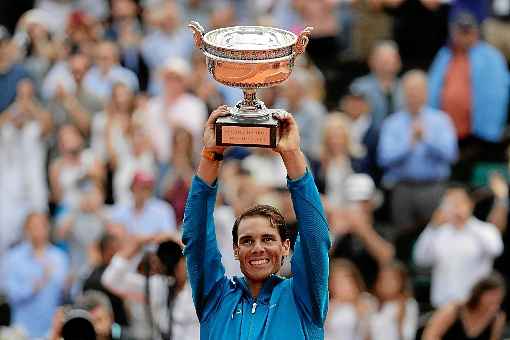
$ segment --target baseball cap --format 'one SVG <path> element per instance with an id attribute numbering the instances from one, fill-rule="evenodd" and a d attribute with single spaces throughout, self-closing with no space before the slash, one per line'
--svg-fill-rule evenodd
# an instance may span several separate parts
<path id="1" fill-rule="evenodd" d="M 467 11 L 459 11 L 454 17 L 452 21 L 452 26 L 461 30 L 465 31 L 478 28 L 478 23 L 475 17 L 471 12 Z"/>
<path id="2" fill-rule="evenodd" d="M 162 71 L 164 74 L 171 73 L 176 75 L 183 79 L 187 79 L 191 74 L 191 68 L 188 62 L 187 63 L 184 59 L 178 58 L 173 58 L 169 60 L 168 60 L 164 66 L 162 67 Z"/>
<path id="3" fill-rule="evenodd" d="M 351 84 L 351 86 L 349 86 L 346 96 L 350 96 L 359 98 L 364 100 L 368 100 L 368 96 L 366 92 L 358 86 Z"/>
<path id="4" fill-rule="evenodd" d="M 345 186 L 345 190 L 346 196 L 349 201 L 362 201 L 371 200 L 374 198 L 376 190 L 375 183 L 369 175 L 365 174 L 352 174 L 346 179 Z"/>

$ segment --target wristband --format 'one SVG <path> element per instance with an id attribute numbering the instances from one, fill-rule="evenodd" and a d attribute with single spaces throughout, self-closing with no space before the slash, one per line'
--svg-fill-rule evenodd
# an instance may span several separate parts
<path id="1" fill-rule="evenodd" d="M 204 148 L 202 151 L 201 156 L 211 161 L 222 161 L 224 157 L 223 158 L 223 154 L 217 152 L 210 149 L 208 149 Z"/>

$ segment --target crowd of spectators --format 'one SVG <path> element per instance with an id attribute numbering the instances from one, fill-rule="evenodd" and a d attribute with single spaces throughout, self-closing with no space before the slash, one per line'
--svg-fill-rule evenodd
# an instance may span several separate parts
<path id="1" fill-rule="evenodd" d="M 209 113 L 221 104 L 234 105 L 242 96 L 242 91 L 216 83 L 208 73 L 203 53 L 195 48 L 187 23 L 196 19 L 209 30 L 234 25 L 266 25 L 299 33 L 305 26 L 314 26 L 305 58 L 299 58 L 288 81 L 276 87 L 257 91 L 268 107 L 285 109 L 293 114 L 300 128 L 302 148 L 323 199 L 331 233 L 330 306 L 325 329 L 327 339 L 365 340 L 430 339 L 499 339 L 509 333 L 504 313 L 510 311 L 504 285 L 510 278 L 510 239 L 506 228 L 508 219 L 510 56 L 510 0 L 21 0 L 0 2 L 0 340 L 61 339 L 73 311 L 82 310 L 92 322 L 99 339 L 199 339 L 199 328 L 181 249 L 180 232 L 186 198 L 202 146 L 201 134 Z M 270 149 L 229 148 L 222 165 L 218 204 L 215 214 L 216 233 L 227 275 L 242 275 L 232 251 L 232 227 L 237 215 L 255 204 L 269 204 L 278 208 L 295 231 L 296 221 L 286 183 L 286 173 L 280 157 Z M 292 275 L 288 258 L 280 274 Z"/>

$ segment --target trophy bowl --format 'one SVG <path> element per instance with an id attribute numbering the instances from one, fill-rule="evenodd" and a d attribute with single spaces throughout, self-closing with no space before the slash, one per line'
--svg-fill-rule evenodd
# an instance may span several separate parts
<path id="1" fill-rule="evenodd" d="M 226 146 L 231 145 L 266 147 L 275 148 L 278 141 L 278 121 L 271 116 L 280 110 L 268 109 L 263 102 L 256 97 L 256 89 L 269 87 L 277 85 L 287 80 L 292 71 L 296 57 L 304 53 L 312 28 L 307 27 L 298 36 L 291 32 L 277 28 L 258 26 L 236 26 L 216 29 L 206 33 L 198 22 L 192 21 L 188 26 L 193 30 L 195 46 L 201 50 L 206 57 L 207 69 L 215 80 L 227 86 L 243 89 L 244 98 L 233 107 L 229 108 L 230 116 L 219 118 L 216 122 L 216 145 Z"/>

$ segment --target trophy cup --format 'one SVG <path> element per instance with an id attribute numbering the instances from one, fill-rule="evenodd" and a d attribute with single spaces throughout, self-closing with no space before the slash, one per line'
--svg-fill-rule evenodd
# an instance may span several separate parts
<path id="1" fill-rule="evenodd" d="M 312 28 L 307 26 L 297 37 L 294 33 L 282 29 L 258 26 L 238 26 L 216 29 L 206 33 L 198 22 L 192 21 L 188 26 L 193 30 L 195 46 L 203 51 L 206 58 L 208 71 L 216 81 L 228 86 L 241 88 L 244 94 L 244 99 L 240 101 L 233 107 L 229 107 L 230 115 L 217 119 L 215 127 L 216 133 L 216 144 L 222 146 L 238 145 L 243 146 L 275 148 L 278 141 L 278 121 L 273 118 L 273 114 L 281 110 L 266 108 L 265 104 L 256 97 L 256 89 L 274 86 L 283 82 L 290 76 L 294 64 L 295 58 L 304 52 L 307 45 Z"/>

